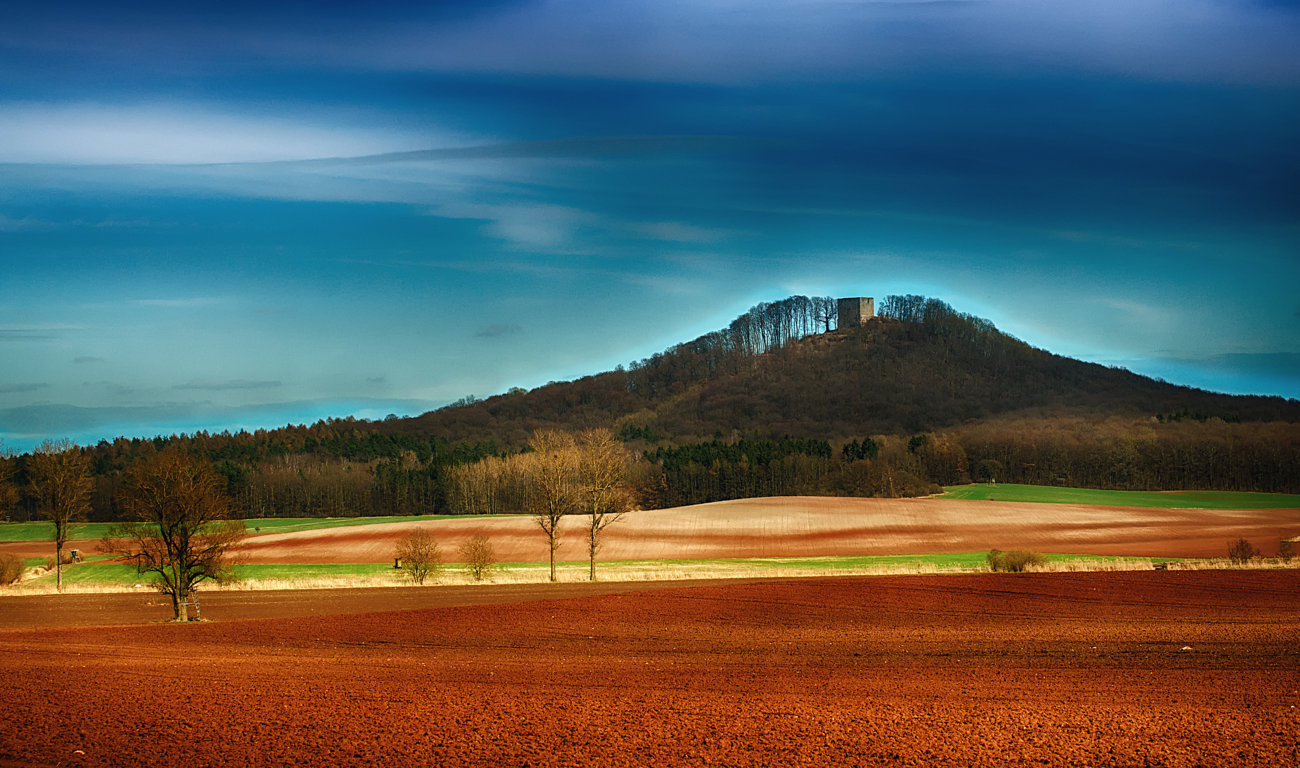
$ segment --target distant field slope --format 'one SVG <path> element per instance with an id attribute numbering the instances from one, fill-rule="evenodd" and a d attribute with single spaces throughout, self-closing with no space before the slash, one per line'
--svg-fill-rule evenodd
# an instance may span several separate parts
<path id="1" fill-rule="evenodd" d="M 989 484 L 981 483 L 946 487 L 942 498 L 952 499 L 1015 502 L 1033 502 L 1137 507 L 1204 509 L 1300 509 L 1300 495 L 1263 493 L 1216 491 L 1123 491 L 1008 484 Z"/>

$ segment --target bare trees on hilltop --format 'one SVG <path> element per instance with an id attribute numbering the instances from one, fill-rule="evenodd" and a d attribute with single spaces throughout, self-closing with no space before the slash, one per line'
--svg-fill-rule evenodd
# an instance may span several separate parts
<path id="1" fill-rule="evenodd" d="M 736 318 L 727 328 L 709 333 L 633 364 L 627 372 L 627 386 L 631 391 L 654 396 L 670 391 L 685 383 L 702 380 L 720 372 L 735 372 L 745 358 L 783 348 L 798 339 L 831 330 L 836 324 L 838 312 L 837 300 L 830 297 L 793 296 L 776 302 L 762 302 Z"/>

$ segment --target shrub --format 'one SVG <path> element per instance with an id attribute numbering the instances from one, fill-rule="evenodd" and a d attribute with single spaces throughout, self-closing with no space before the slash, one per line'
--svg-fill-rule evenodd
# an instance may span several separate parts
<path id="1" fill-rule="evenodd" d="M 488 537 L 482 534 L 477 534 L 459 547 L 459 553 L 466 566 L 467 570 L 475 581 L 480 581 L 489 576 L 497 570 L 497 565 L 495 552 Z"/>
<path id="2" fill-rule="evenodd" d="M 1283 561 L 1285 563 L 1289 563 L 1294 556 L 1295 543 L 1291 540 L 1287 539 L 1282 539 L 1279 544 L 1279 556 Z"/>
<path id="3" fill-rule="evenodd" d="M 1015 573 L 1023 572 L 1029 566 L 1038 566 L 1046 563 L 1046 557 L 1039 553 L 1028 551 L 1018 551 L 1004 552 L 995 549 L 989 552 L 987 559 L 990 570 L 996 572 L 1001 571 Z"/>
<path id="4" fill-rule="evenodd" d="M 1229 544 L 1228 553 L 1228 558 L 1231 562 L 1241 564 L 1247 563 L 1251 560 L 1260 556 L 1260 551 L 1255 548 L 1250 542 L 1243 537 Z"/>
<path id="5" fill-rule="evenodd" d="M 404 576 L 421 585 L 431 576 L 436 579 L 442 564 L 441 549 L 429 533 L 421 529 L 414 529 L 398 545 L 395 551 L 395 557 L 402 562 Z"/>
<path id="6" fill-rule="evenodd" d="M 18 582 L 21 578 L 25 570 L 25 564 L 23 559 L 9 552 L 0 553 L 0 585 L 10 585 Z"/>

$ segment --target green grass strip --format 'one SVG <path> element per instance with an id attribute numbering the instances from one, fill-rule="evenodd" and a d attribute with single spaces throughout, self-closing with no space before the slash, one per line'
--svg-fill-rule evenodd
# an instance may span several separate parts
<path id="1" fill-rule="evenodd" d="M 1279 509 L 1300 508 L 1300 495 L 1220 491 L 1128 491 L 1068 488 L 1010 484 L 974 484 L 944 487 L 945 492 L 940 498 L 968 500 L 986 500 L 1008 502 L 1029 502 L 1164 508 L 1236 509 Z"/>
<path id="2" fill-rule="evenodd" d="M 809 571 L 938 570 L 979 570 L 987 565 L 987 552 L 968 552 L 910 555 L 889 555 L 632 561 L 597 561 L 597 572 L 607 578 L 616 578 L 623 572 L 652 570 L 717 572 L 734 571 L 741 575 L 780 576 L 787 573 L 805 573 Z M 372 577 L 386 574 L 401 575 L 388 562 L 364 564 L 246 564 L 234 566 L 237 577 L 244 580 L 345 580 L 350 577 Z M 88 562 L 64 565 L 64 583 L 118 585 L 149 584 L 153 576 L 138 574 L 131 565 L 106 562 Z M 1050 562 L 1061 563 L 1078 560 L 1096 562 L 1146 559 L 1141 558 L 1052 553 L 1045 555 Z M 549 563 L 540 561 L 500 563 L 504 570 L 545 570 Z M 568 570 L 585 570 L 589 564 L 584 560 L 557 562 L 557 567 Z M 51 572 L 33 580 L 35 584 L 53 583 L 55 575 Z M 463 565 L 452 563 L 443 565 L 445 572 L 463 571 Z"/>
<path id="3" fill-rule="evenodd" d="M 62 570 L 64 584 L 89 585 L 93 584 L 118 585 L 148 584 L 152 577 L 139 575 L 131 564 L 92 562 L 91 563 L 65 564 Z M 34 584 L 54 584 L 56 579 L 55 571 L 51 571 L 30 581 Z"/>
<path id="4" fill-rule="evenodd" d="M 249 534 L 284 533 L 386 523 L 405 523 L 467 517 L 451 515 L 420 515 L 343 518 L 289 518 L 249 519 L 244 521 Z M 47 521 L 0 523 L 0 541 L 53 541 L 54 525 Z M 70 539 L 100 539 L 109 534 L 114 523 L 74 523 Z"/>
<path id="5" fill-rule="evenodd" d="M 381 564 L 248 564 L 236 565 L 234 569 L 237 578 L 250 580 L 334 578 L 362 576 L 370 576 L 395 572 L 391 563 Z"/>

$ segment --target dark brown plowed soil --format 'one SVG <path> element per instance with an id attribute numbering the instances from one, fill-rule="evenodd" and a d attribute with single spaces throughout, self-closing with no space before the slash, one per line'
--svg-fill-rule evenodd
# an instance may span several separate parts
<path id="1" fill-rule="evenodd" d="M 626 765 L 1024 765 L 1297 766 L 1300 713 L 1300 571 L 1207 571 L 865 578 L 747 583 L 387 612 L 382 592 L 373 593 L 373 613 L 217 621 L 196 626 L 149 625 L 0 630 L 0 765 L 190 766 L 209 765 L 541 766 Z"/>

